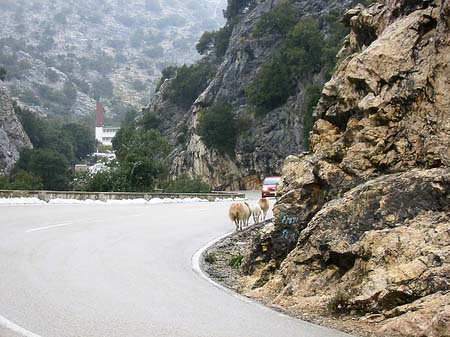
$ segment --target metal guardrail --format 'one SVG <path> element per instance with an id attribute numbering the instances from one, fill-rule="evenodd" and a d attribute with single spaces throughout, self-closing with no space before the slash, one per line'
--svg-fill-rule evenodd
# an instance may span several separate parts
<path id="1" fill-rule="evenodd" d="M 132 192 L 90 192 L 68 191 L 40 191 L 18 190 L 0 190 L 0 198 L 30 198 L 34 197 L 47 202 L 53 199 L 64 199 L 87 200 L 98 200 L 102 201 L 113 200 L 118 200 L 141 199 L 150 200 L 155 198 L 159 198 L 163 199 L 168 198 L 173 199 L 196 198 L 204 199 L 210 201 L 215 201 L 216 199 L 245 198 L 245 193 L 224 192 L 202 193 L 174 193 L 152 192 L 144 192 L 140 193 Z"/>

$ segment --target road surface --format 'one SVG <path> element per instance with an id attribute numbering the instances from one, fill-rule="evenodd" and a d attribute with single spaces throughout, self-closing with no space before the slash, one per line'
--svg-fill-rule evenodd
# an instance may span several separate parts
<path id="1" fill-rule="evenodd" d="M 193 254 L 208 242 L 233 230 L 234 226 L 227 217 L 229 202 L 147 205 L 50 205 L 0 206 L 0 337 L 146 337 L 159 336 L 182 337 L 342 337 L 348 335 L 290 318 L 258 304 L 242 300 L 216 287 L 193 270 L 191 261 Z M 8 324 L 13 325 L 11 330 L 4 327 Z"/>

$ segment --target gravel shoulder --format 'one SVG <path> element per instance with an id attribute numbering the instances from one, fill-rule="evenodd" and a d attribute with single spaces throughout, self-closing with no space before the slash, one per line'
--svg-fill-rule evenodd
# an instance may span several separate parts
<path id="1" fill-rule="evenodd" d="M 319 325 L 325 326 L 352 334 L 361 337 L 368 337 L 375 336 L 375 332 L 379 327 L 377 323 L 373 321 L 371 317 L 359 317 L 344 315 L 341 316 L 325 315 L 314 310 L 300 312 L 293 309 L 271 305 L 272 298 L 263 296 L 259 296 L 256 298 L 244 292 L 247 285 L 248 288 L 248 280 L 251 276 L 245 274 L 241 266 L 242 262 L 250 252 L 252 239 L 258 235 L 266 227 L 273 226 L 271 220 L 267 220 L 260 224 L 252 225 L 240 232 L 236 232 L 226 237 L 205 250 L 200 259 L 200 266 L 205 273 L 213 280 L 226 287 L 240 294 L 253 299 L 276 310 L 293 317 Z"/>

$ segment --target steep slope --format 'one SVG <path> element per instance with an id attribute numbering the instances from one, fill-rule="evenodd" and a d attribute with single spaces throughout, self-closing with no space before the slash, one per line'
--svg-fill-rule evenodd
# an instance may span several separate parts
<path id="1" fill-rule="evenodd" d="M 394 335 L 440 337 L 450 335 L 450 232 L 449 204 L 450 192 L 450 126 L 449 122 L 450 50 L 450 3 L 444 0 L 426 1 L 384 0 L 366 8 L 358 7 L 346 13 L 345 19 L 352 29 L 344 55 L 348 55 L 325 87 L 317 111 L 318 117 L 311 139 L 311 154 L 289 157 L 284 166 L 283 183 L 280 189 L 281 197 L 274 208 L 275 222 L 273 228 L 263 230 L 253 244 L 252 254 L 246 259 L 244 268 L 249 275 L 242 290 L 250 296 L 268 298 L 275 304 L 297 312 L 348 314 L 359 316 L 361 321 L 373 322 L 380 336 Z"/>
<path id="2" fill-rule="evenodd" d="M 304 112 L 306 87 L 312 83 L 320 83 L 322 76 L 320 71 L 304 76 L 294 75 L 286 90 L 282 94 L 287 96 L 283 103 L 262 113 L 257 113 L 247 100 L 247 88 L 264 69 L 270 63 L 280 54 L 280 50 L 287 36 L 275 29 L 259 35 L 254 33 L 265 13 L 270 13 L 283 4 L 289 3 L 295 23 L 311 17 L 318 19 L 321 31 L 325 36 L 330 35 L 330 25 L 324 20 L 327 14 L 334 11 L 339 12 L 350 5 L 353 1 L 314 1 L 310 0 L 284 1 L 275 1 L 259 1 L 244 14 L 239 17 L 239 21 L 234 27 L 225 56 L 209 86 L 201 93 L 190 109 L 180 109 L 166 99 L 164 89 L 171 86 L 162 87 L 155 100 L 145 111 L 157 113 L 161 120 L 173 120 L 176 124 L 172 123 L 163 129 L 166 134 L 174 134 L 184 123 L 187 127 L 187 144 L 181 144 L 173 154 L 171 172 L 173 176 L 186 172 L 209 181 L 215 188 L 236 189 L 243 188 L 247 189 L 258 188 L 261 178 L 265 175 L 280 173 L 283 160 L 288 154 L 300 152 L 308 147 L 303 133 L 307 117 Z M 205 144 L 199 135 L 198 120 L 202 112 L 213 107 L 230 105 L 239 130 L 236 142 L 232 153 L 222 153 Z"/>
<path id="3" fill-rule="evenodd" d="M 15 114 L 11 100 L 8 95 L 6 88 L 2 82 L 0 82 L 0 159 L 0 175 L 9 174 L 15 163 L 19 157 L 19 153 L 22 148 L 31 148 L 32 146 L 28 137 L 25 133 L 20 122 Z"/>
<path id="4" fill-rule="evenodd" d="M 31 106 L 44 112 L 66 116 L 91 114 L 95 105 L 95 100 L 100 97 L 106 102 L 108 118 L 122 114 L 132 107 L 137 107 L 148 103 L 161 70 L 168 65 L 193 62 L 198 58 L 194 46 L 204 29 L 214 29 L 223 23 L 221 12 L 225 0 L 184 1 L 176 0 L 155 0 L 123 1 L 99 0 L 63 1 L 34 0 L 30 1 L 0 1 L 0 18 L 2 25 L 0 32 L 0 65 L 8 70 L 7 84 L 12 96 L 26 106 Z"/>

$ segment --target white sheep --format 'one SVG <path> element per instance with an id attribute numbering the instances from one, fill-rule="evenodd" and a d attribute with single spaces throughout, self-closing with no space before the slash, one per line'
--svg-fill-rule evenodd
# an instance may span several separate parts
<path id="1" fill-rule="evenodd" d="M 235 202 L 231 204 L 229 211 L 229 216 L 231 220 L 235 223 L 236 227 L 236 231 L 242 230 L 244 226 L 248 226 L 249 219 L 251 215 L 251 209 L 249 205 L 245 202 Z"/>
<path id="2" fill-rule="evenodd" d="M 258 202 L 258 204 L 261 209 L 263 213 L 263 221 L 265 221 L 266 217 L 268 211 L 270 206 L 269 201 L 265 198 L 261 198 Z"/>
<path id="3" fill-rule="evenodd" d="M 260 206 L 257 204 L 253 206 L 252 209 L 251 209 L 254 222 L 256 224 L 260 222 L 261 218 L 262 211 Z"/>

